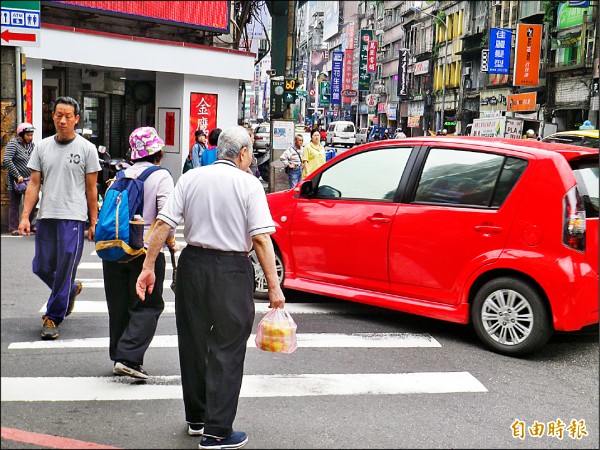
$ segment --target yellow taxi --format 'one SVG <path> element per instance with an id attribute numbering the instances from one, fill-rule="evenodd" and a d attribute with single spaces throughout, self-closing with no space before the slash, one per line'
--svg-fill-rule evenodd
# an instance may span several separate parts
<path id="1" fill-rule="evenodd" d="M 581 130 L 565 131 L 554 133 L 542 139 L 543 142 L 551 142 L 567 144 L 593 148 L 598 148 L 599 144 L 599 130 L 589 129 L 585 130 Z"/>

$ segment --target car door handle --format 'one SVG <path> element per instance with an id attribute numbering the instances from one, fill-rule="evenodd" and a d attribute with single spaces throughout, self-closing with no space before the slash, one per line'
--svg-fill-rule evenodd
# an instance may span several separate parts
<path id="1" fill-rule="evenodd" d="M 497 234 L 502 232 L 503 231 L 502 227 L 487 225 L 480 225 L 474 227 L 475 231 L 484 234 Z"/>
<path id="2" fill-rule="evenodd" d="M 387 217 L 385 217 L 380 214 L 375 214 L 366 218 L 369 222 L 381 224 L 382 223 L 390 223 L 391 219 Z"/>

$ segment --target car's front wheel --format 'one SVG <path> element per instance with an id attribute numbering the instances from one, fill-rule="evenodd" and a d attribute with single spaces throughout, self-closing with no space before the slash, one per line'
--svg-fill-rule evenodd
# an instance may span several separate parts
<path id="1" fill-rule="evenodd" d="M 257 256 L 254 249 L 249 254 L 250 259 L 254 268 L 255 288 L 254 297 L 260 299 L 268 299 L 268 290 L 267 281 Z M 275 266 L 280 286 L 283 286 L 284 274 L 284 268 L 282 258 L 278 251 L 275 249 Z"/>
<path id="2" fill-rule="evenodd" d="M 515 278 L 507 277 L 502 277 L 490 281 L 480 288 L 475 297 L 472 309 L 472 321 L 476 333 L 486 346 L 496 352 L 511 356 L 523 355 L 537 350 L 544 346 L 552 335 L 552 328 L 549 312 L 541 296 L 530 284 Z"/>

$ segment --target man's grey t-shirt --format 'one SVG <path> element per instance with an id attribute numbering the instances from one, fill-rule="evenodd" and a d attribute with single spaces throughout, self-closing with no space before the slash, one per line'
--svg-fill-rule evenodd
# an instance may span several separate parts
<path id="1" fill-rule="evenodd" d="M 54 136 L 43 139 L 35 148 L 31 155 L 28 165 L 30 169 L 41 172 L 42 180 L 42 196 L 38 219 L 60 219 L 86 221 L 88 216 L 88 210 L 85 189 L 85 180 L 86 174 L 100 171 L 101 169 L 96 147 L 90 142 L 77 134 L 74 139 L 66 144 L 59 143 Z"/>

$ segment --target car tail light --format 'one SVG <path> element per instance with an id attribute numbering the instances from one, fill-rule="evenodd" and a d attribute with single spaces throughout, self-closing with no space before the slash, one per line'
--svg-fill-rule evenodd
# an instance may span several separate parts
<path id="1" fill-rule="evenodd" d="M 576 185 L 565 194 L 563 201 L 563 244 L 569 247 L 582 252 L 585 251 L 586 235 L 586 218 L 585 211 L 582 199 Z"/>
<path id="2" fill-rule="evenodd" d="M 265 137 L 259 136 L 255 136 L 255 140 L 263 140 L 264 138 Z"/>

